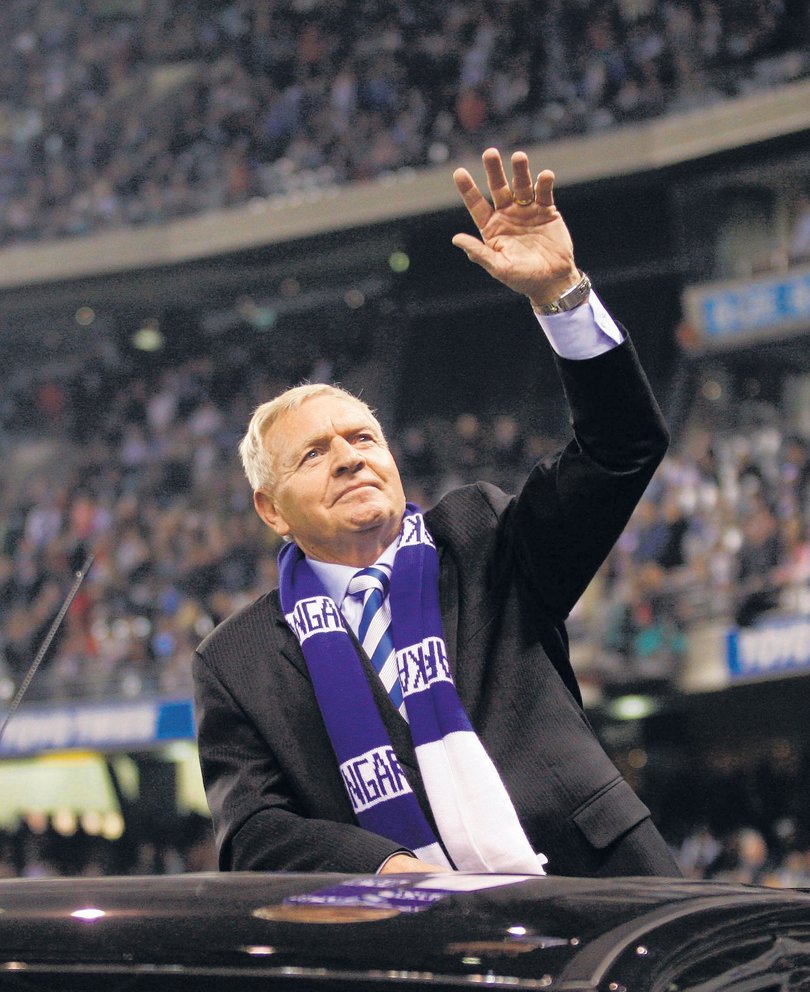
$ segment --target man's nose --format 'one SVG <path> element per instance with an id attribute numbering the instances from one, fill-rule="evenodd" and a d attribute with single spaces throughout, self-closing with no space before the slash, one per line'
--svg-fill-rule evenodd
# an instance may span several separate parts
<path id="1" fill-rule="evenodd" d="M 332 448 L 332 468 L 336 475 L 348 471 L 356 471 L 363 467 L 365 463 L 363 456 L 349 441 L 342 437 L 338 437 L 333 441 Z"/>

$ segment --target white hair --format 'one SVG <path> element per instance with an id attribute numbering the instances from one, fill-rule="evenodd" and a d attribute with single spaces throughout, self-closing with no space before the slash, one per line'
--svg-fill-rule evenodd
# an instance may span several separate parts
<path id="1" fill-rule="evenodd" d="M 297 409 L 307 400 L 320 396 L 332 396 L 353 402 L 369 416 L 373 424 L 380 432 L 380 436 L 384 437 L 381 427 L 373 412 L 364 401 L 346 390 L 328 383 L 305 384 L 290 388 L 273 399 L 260 405 L 253 413 L 245 435 L 239 445 L 239 452 L 245 473 L 254 491 L 262 490 L 272 494 L 276 481 L 273 459 L 265 444 L 266 433 L 278 419 L 288 412 Z"/>

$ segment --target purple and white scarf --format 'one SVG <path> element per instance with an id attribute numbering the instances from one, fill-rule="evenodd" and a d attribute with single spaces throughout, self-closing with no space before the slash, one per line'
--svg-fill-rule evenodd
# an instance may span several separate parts
<path id="1" fill-rule="evenodd" d="M 286 544 L 279 556 L 281 605 L 287 622 L 299 641 L 351 805 L 360 825 L 405 847 L 425 861 L 467 871 L 542 874 L 546 858 L 532 850 L 503 783 L 463 709 L 449 669 L 439 607 L 439 564 L 435 545 L 416 506 L 407 505 L 393 566 L 390 587 L 393 638 L 400 680 L 417 760 L 441 841 L 436 838 L 398 762 L 343 616 L 295 544 Z"/>

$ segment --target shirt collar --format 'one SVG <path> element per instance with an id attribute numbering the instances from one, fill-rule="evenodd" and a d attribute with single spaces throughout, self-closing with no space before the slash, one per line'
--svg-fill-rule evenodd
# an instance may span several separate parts
<path id="1" fill-rule="evenodd" d="M 307 561 L 323 585 L 328 596 L 340 606 L 344 600 L 349 582 L 360 569 L 354 566 L 318 561 L 308 557 Z M 385 550 L 374 564 L 387 566 L 389 573 L 393 567 L 399 537 L 397 537 Z"/>

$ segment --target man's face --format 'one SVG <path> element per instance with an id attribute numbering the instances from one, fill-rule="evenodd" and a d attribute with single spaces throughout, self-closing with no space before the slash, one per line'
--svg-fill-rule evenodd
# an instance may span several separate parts
<path id="1" fill-rule="evenodd" d="M 269 429 L 263 440 L 273 462 L 277 482 L 272 494 L 260 491 L 255 494 L 256 510 L 265 522 L 282 537 L 291 536 L 305 553 L 318 560 L 364 566 L 372 563 L 397 535 L 405 508 L 405 497 L 397 466 L 377 426 L 359 404 L 341 397 L 322 395 L 305 400 L 301 406 L 282 415 Z"/>

